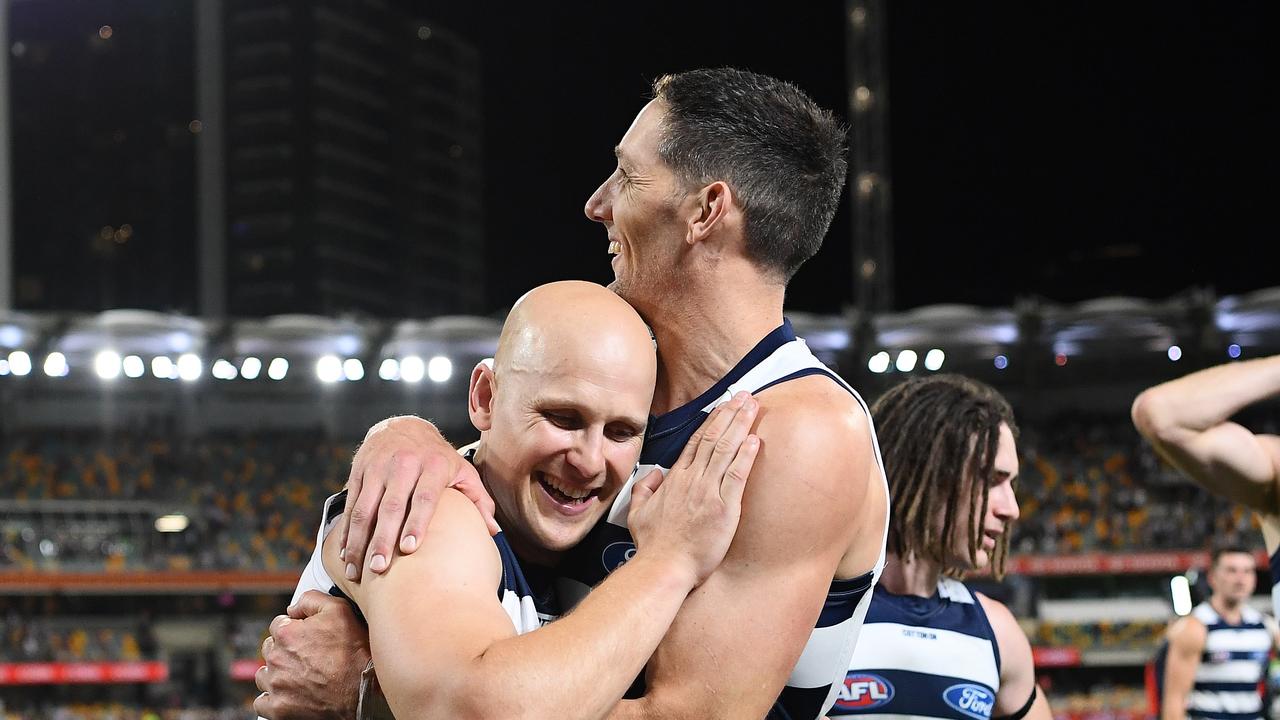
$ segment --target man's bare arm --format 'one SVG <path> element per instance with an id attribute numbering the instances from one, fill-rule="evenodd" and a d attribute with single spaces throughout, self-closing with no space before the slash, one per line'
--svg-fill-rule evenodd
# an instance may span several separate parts
<path id="1" fill-rule="evenodd" d="M 1280 513 L 1276 482 L 1280 479 L 1280 437 L 1255 434 L 1229 419 L 1249 405 L 1280 393 L 1280 355 L 1266 358 L 1212 367 L 1150 388 L 1137 396 L 1132 409 L 1133 422 L 1139 431 L 1167 461 L 1208 489 L 1267 515 Z"/>
<path id="2" fill-rule="evenodd" d="M 812 632 L 840 560 L 857 533 L 866 536 L 866 571 L 880 555 L 887 502 L 881 482 L 871 483 L 873 462 L 868 420 L 849 396 L 842 396 L 854 409 L 824 392 L 830 387 L 826 378 L 799 380 L 761 394 L 761 418 L 757 431 L 765 444 L 747 487 L 741 524 L 723 564 L 688 599 L 648 666 L 645 698 L 621 703 L 612 718 L 762 718 L 776 700 Z"/>
<path id="3" fill-rule="evenodd" d="M 1189 616 L 1180 619 L 1172 625 L 1167 635 L 1169 644 L 1165 671 L 1163 696 L 1161 706 L 1161 720 L 1185 720 L 1187 705 L 1206 640 L 1208 630 L 1198 619 Z"/>
<path id="4" fill-rule="evenodd" d="M 1021 711 L 1034 691 L 1036 695 L 1029 710 L 1023 717 L 1029 720 L 1052 720 L 1052 712 L 1043 691 L 1036 685 L 1034 662 L 1030 643 L 1016 619 L 1005 605 L 982 594 L 977 594 L 995 635 L 1001 657 L 1001 671 L 1000 684 L 992 714 L 996 718 L 1009 716 Z"/>
<path id="5" fill-rule="evenodd" d="M 755 416 L 755 401 L 743 396 L 708 420 L 706 433 L 692 442 L 665 480 L 657 472 L 635 484 L 631 519 L 639 549 L 635 557 L 598 587 L 573 613 L 544 628 L 517 637 L 496 596 L 502 565 L 475 509 L 458 493 L 446 492 L 417 552 L 400 558 L 385 575 L 369 575 L 361 584 L 339 579 L 339 586 L 360 605 L 369 622 L 371 646 L 381 685 L 397 718 L 479 718 L 498 714 L 515 718 L 604 717 L 625 692 L 665 633 L 689 591 L 710 574 L 725 553 L 737 525 L 744 487 L 759 445 L 748 433 Z M 337 533 L 325 540 L 324 562 L 331 575 L 342 566 Z"/>

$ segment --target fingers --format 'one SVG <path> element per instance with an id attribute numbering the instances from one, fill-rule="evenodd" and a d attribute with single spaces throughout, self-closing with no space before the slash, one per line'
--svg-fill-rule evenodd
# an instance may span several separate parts
<path id="1" fill-rule="evenodd" d="M 318 614 L 323 611 L 339 606 L 345 605 L 345 601 L 316 590 L 309 590 L 302 595 L 296 603 L 287 608 L 287 617 L 291 619 L 304 619 Z"/>
<path id="2" fill-rule="evenodd" d="M 749 406 L 754 407 L 755 401 L 748 393 L 740 392 L 716 410 L 723 410 L 712 415 L 703 425 L 705 429 L 696 447 L 693 467 L 706 467 L 724 435 L 731 428 L 742 409 Z"/>
<path id="3" fill-rule="evenodd" d="M 279 634 L 282 629 L 295 621 L 287 615 L 277 615 L 271 622 L 269 626 L 269 631 L 270 635 L 275 636 Z M 264 640 L 264 649 L 266 646 Z"/>
<path id="4" fill-rule="evenodd" d="M 270 686 L 267 669 L 267 665 L 262 665 L 256 670 L 254 678 L 256 687 L 262 692 L 266 693 L 270 691 Z"/>
<path id="5" fill-rule="evenodd" d="M 417 548 L 419 539 L 423 536 L 436 507 L 440 494 L 446 486 L 451 474 L 447 458 L 438 454 L 431 454 L 426 457 L 422 463 L 414 486 L 408 514 L 399 541 L 399 547 L 402 553 L 411 553 Z M 381 517 L 379 521 L 380 526 L 384 523 Z"/>
<path id="6" fill-rule="evenodd" d="M 347 544 L 349 539 L 349 520 L 353 508 L 363 486 L 364 463 L 358 449 L 352 464 L 347 483 L 345 487 L 347 493 L 345 497 L 341 528 L 342 537 L 340 557 L 345 561 Z"/>
<path id="7" fill-rule="evenodd" d="M 476 470 L 469 462 L 460 461 L 458 471 L 449 486 L 462 492 L 480 511 L 485 520 L 491 534 L 499 533 L 499 528 L 494 517 L 496 510 L 494 502 L 484 487 Z M 420 533 L 425 530 L 427 522 L 423 521 L 420 528 L 414 528 Z M 412 513 L 408 526 L 414 526 Z"/>
<path id="8" fill-rule="evenodd" d="M 265 691 L 256 697 L 253 703 L 254 712 L 260 717 L 270 719 L 276 717 L 274 711 L 274 706 L 271 701 L 271 697 L 269 692 Z"/>
<path id="9" fill-rule="evenodd" d="M 391 474 L 388 470 L 380 474 L 376 471 L 365 472 L 360 496 L 353 501 L 349 491 L 348 502 L 343 519 L 347 534 L 345 544 L 342 550 L 342 559 L 346 562 L 345 575 L 348 580 L 358 581 L 361 574 L 361 563 L 365 557 L 365 551 L 371 536 L 387 478 Z"/>
<path id="10" fill-rule="evenodd" d="M 725 472 L 720 487 L 720 496 L 726 506 L 740 510 L 741 503 L 746 483 L 758 453 L 761 442 L 759 437 L 755 435 L 750 435 L 745 438 L 732 461 Z"/>
<path id="11" fill-rule="evenodd" d="M 642 505 L 649 500 L 658 489 L 664 480 L 664 476 L 661 471 L 655 468 L 644 476 L 636 480 L 632 489 L 632 509 Z"/>
<path id="12" fill-rule="evenodd" d="M 672 469 L 689 467 L 693 464 L 697 451 L 701 447 L 703 439 L 712 429 L 724 423 L 724 416 L 728 413 L 736 411 L 740 397 L 746 394 L 740 392 L 728 401 L 717 406 L 689 439 Z"/>
<path id="13" fill-rule="evenodd" d="M 420 484 L 420 477 L 424 475 L 424 460 L 415 453 L 396 453 L 390 458 L 384 492 L 377 506 L 377 516 L 373 526 L 366 555 L 355 554 L 355 558 L 364 558 L 366 566 L 375 573 L 384 572 L 387 568 L 394 548 L 400 535 L 411 496 Z M 434 498 L 431 505 L 434 510 Z"/>
<path id="14" fill-rule="evenodd" d="M 739 452 L 743 443 L 749 434 L 757 414 L 758 404 L 754 398 L 746 397 L 742 401 L 737 411 L 729 419 L 728 424 L 713 441 L 710 435 L 706 436 L 699 451 L 700 456 L 705 454 L 705 465 L 704 476 L 719 478 L 723 476 Z"/>

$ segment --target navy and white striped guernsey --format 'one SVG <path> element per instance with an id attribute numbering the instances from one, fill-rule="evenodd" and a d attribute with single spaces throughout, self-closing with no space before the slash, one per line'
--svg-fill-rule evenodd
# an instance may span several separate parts
<path id="1" fill-rule="evenodd" d="M 620 492 L 608 514 L 562 562 L 561 597 L 568 609 L 635 552 L 635 544 L 626 526 L 632 483 L 656 467 L 665 471 L 673 465 L 688 441 L 713 410 L 741 390 L 757 393 L 780 383 L 811 375 L 825 375 L 855 397 L 871 424 L 871 415 L 864 401 L 851 387 L 819 361 L 794 333 L 789 321 L 785 322 L 760 341 L 726 376 L 692 402 L 650 420 L 638 470 Z M 823 610 L 799 660 L 769 715 L 767 720 L 809 720 L 823 716 L 834 703 L 872 596 L 870 590 L 878 579 L 884 563 L 883 545 L 877 565 L 857 578 L 832 581 Z M 871 434 L 877 468 L 883 481 L 883 468 L 872 425 Z M 628 699 L 641 696 L 644 689 L 642 675 L 627 694 Z"/>
<path id="2" fill-rule="evenodd" d="M 553 580 L 547 577 L 546 588 L 536 594 L 504 534 L 500 532 L 492 538 L 501 557 L 502 567 L 501 583 L 496 589 L 498 599 L 519 635 L 527 633 L 554 619 L 560 613 L 551 590 Z M 340 597 L 345 596 L 324 568 L 321 556 L 323 541 L 342 514 L 346 494 L 345 490 L 325 499 L 321 526 L 317 535 L 316 548 L 301 576 L 291 602 L 296 604 L 303 593 L 315 590 Z M 360 614 L 359 609 L 352 602 L 352 607 Z"/>
<path id="3" fill-rule="evenodd" d="M 1242 606 L 1240 624 L 1228 624 L 1207 601 L 1193 608 L 1192 614 L 1206 626 L 1207 633 L 1200 663 L 1195 674 L 1194 685 L 1188 699 L 1187 717 L 1211 720 L 1250 720 L 1265 716 L 1260 684 L 1264 679 L 1273 642 L 1273 634 L 1262 614 L 1248 605 Z"/>
<path id="4" fill-rule="evenodd" d="M 890 593 L 877 586 L 850 667 L 835 704 L 828 714 L 832 717 L 851 716 L 884 720 L 891 718 L 936 718 L 950 720 L 986 720 L 991 717 L 999 687 L 1001 662 L 997 641 L 981 603 L 966 585 L 954 579 L 941 578 L 936 594 L 928 598 Z"/>

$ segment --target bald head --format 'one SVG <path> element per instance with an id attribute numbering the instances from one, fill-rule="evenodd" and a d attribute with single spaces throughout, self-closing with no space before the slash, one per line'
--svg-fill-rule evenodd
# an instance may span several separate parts
<path id="1" fill-rule="evenodd" d="M 518 300 L 508 315 L 500 336 L 493 369 L 501 376 L 510 372 L 539 374 L 558 371 L 606 370 L 628 366 L 631 371 L 656 372 L 656 355 L 650 331 L 633 308 L 614 293 L 603 286 L 583 281 L 560 281 L 546 284 L 533 289 Z"/>
<path id="2" fill-rule="evenodd" d="M 482 435 L 473 459 L 496 505 L 499 521 L 518 553 L 551 565 L 555 554 L 575 545 L 607 510 L 638 461 L 653 394 L 656 371 L 656 352 L 647 327 L 631 307 L 608 289 L 591 283 L 572 281 L 539 286 L 520 299 L 506 318 L 492 368 L 482 363 L 473 370 L 469 398 L 471 420 Z"/>

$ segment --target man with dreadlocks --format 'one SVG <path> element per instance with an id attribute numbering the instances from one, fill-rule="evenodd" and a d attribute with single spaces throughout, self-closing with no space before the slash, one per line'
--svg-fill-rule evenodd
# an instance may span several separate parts
<path id="1" fill-rule="evenodd" d="M 966 572 L 992 566 L 997 576 L 1002 575 L 1010 525 L 1020 515 L 1012 484 L 1018 473 L 1017 428 L 1009 403 L 990 386 L 958 375 L 936 375 L 907 381 L 887 391 L 872 407 L 892 499 L 886 566 L 873 596 L 846 680 L 830 716 L 945 718 L 951 720 L 1049 720 L 1050 706 L 1036 687 L 1030 644 L 1010 611 L 1001 603 L 970 589 L 957 578 Z"/>

